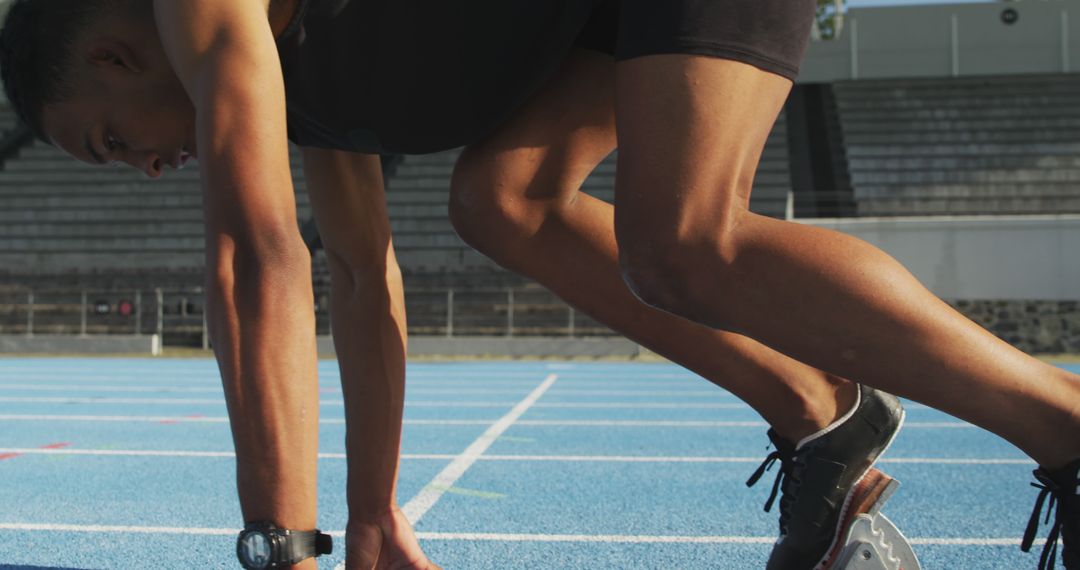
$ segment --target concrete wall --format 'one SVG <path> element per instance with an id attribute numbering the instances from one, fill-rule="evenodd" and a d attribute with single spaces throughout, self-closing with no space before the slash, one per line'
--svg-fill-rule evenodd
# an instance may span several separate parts
<path id="1" fill-rule="evenodd" d="M 812 83 L 852 79 L 1080 72 L 1080 0 L 1046 0 L 999 3 L 887 7 L 849 10 L 840 38 L 811 43 L 798 81 Z M 1002 22 L 1002 11 L 1015 10 L 1019 17 L 1012 25 Z"/>
<path id="2" fill-rule="evenodd" d="M 129 336 L 111 335 L 88 336 L 68 335 L 0 335 L 0 354 L 140 354 L 159 355 L 161 351 L 161 343 L 158 335 Z"/>
<path id="3" fill-rule="evenodd" d="M 1080 216 L 1030 216 L 1021 217 L 863 218 L 859 219 L 803 220 L 807 224 L 842 231 L 871 243 L 895 257 L 935 294 L 946 299 L 981 300 L 1038 300 L 1071 301 L 1080 300 Z"/>

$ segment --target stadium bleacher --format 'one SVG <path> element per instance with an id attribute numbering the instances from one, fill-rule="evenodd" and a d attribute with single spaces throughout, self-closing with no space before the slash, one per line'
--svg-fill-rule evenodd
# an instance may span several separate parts
<path id="1" fill-rule="evenodd" d="M 1067 74 L 985 77 L 846 81 L 834 85 L 851 177 L 860 216 L 1002 214 L 1051 214 L 1080 212 L 1080 76 Z"/>

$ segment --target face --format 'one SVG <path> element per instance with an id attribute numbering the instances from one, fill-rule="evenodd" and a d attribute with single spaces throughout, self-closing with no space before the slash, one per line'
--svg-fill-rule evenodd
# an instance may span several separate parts
<path id="1" fill-rule="evenodd" d="M 46 106 L 43 112 L 43 126 L 46 134 L 56 146 L 81 161 L 91 164 L 127 164 L 154 178 L 161 177 L 166 167 L 180 168 L 197 155 L 195 131 L 195 111 L 182 85 L 174 73 L 156 36 L 152 31 L 118 27 L 110 30 L 108 37 L 92 35 L 77 47 L 80 57 L 76 59 L 74 95 L 64 102 Z"/>

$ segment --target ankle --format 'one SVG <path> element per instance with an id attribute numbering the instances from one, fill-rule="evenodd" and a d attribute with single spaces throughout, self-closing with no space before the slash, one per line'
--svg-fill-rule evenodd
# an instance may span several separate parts
<path id="1" fill-rule="evenodd" d="M 826 385 L 814 392 L 800 394 L 800 412 L 788 415 L 782 422 L 775 423 L 772 427 L 779 434 L 790 441 L 796 443 L 805 438 L 821 431 L 838 421 L 854 407 L 857 401 L 858 388 L 856 384 L 835 376 L 826 375 Z"/>

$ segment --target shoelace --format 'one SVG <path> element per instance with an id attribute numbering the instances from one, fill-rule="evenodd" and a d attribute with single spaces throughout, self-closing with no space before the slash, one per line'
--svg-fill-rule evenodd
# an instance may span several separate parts
<path id="1" fill-rule="evenodd" d="M 1040 483 L 1030 483 L 1033 487 L 1041 489 L 1022 540 L 1021 548 L 1022 552 L 1029 552 L 1035 538 L 1039 525 L 1039 520 L 1046 497 L 1050 497 L 1044 524 L 1050 521 L 1051 513 L 1055 514 L 1054 521 L 1041 554 L 1038 570 L 1051 570 L 1055 567 L 1058 542 L 1062 525 L 1061 510 L 1058 506 L 1062 489 L 1041 469 L 1036 469 L 1033 473 Z"/>
<path id="2" fill-rule="evenodd" d="M 746 482 L 746 487 L 751 487 L 755 485 L 767 471 L 771 470 L 774 463 L 779 459 L 782 466 L 775 480 L 770 494 L 764 506 L 764 511 L 769 512 L 773 505 L 785 473 L 784 472 L 783 466 L 787 458 L 782 457 L 781 452 L 778 450 L 771 452 Z"/>
<path id="3" fill-rule="evenodd" d="M 753 487 L 773 465 L 779 460 L 781 465 L 764 508 L 765 513 L 771 511 L 772 507 L 784 481 L 790 482 L 793 486 L 791 492 L 795 490 L 800 482 L 800 478 L 793 474 L 794 468 L 797 458 L 794 453 L 785 451 L 777 447 L 776 451 L 771 452 L 746 482 L 747 487 Z M 786 533 L 787 521 L 790 516 L 789 502 L 786 496 L 781 498 L 780 505 L 780 526 L 781 534 Z"/>

